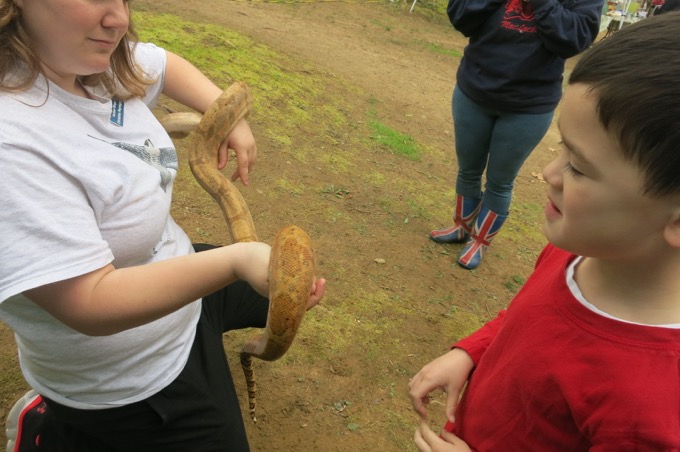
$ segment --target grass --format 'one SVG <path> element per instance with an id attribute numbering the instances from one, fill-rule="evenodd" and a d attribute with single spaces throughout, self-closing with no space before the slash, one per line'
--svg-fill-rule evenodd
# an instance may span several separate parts
<path id="1" fill-rule="evenodd" d="M 193 63 L 218 85 L 226 87 L 237 80 L 246 82 L 259 102 L 254 108 L 253 115 L 274 125 L 267 130 L 268 135 L 284 147 L 292 144 L 286 140 L 287 131 L 310 122 L 311 112 L 306 106 L 324 90 L 320 81 L 310 74 L 302 75 L 283 71 L 285 59 L 265 46 L 257 44 L 244 36 L 220 26 L 209 24 L 188 22 L 176 16 L 167 14 L 154 14 L 139 10 L 134 16 L 141 39 L 154 42 L 170 51 L 180 54 Z M 335 123 L 343 120 L 343 115 L 334 109 L 325 109 L 325 116 L 330 115 Z"/>
<path id="2" fill-rule="evenodd" d="M 325 187 L 321 190 L 321 193 L 326 194 L 331 194 L 337 198 L 341 199 L 350 196 L 351 192 L 345 188 L 341 187 L 337 187 L 331 184 Z"/>
<path id="3" fill-rule="evenodd" d="M 134 17 L 141 39 L 151 41 L 188 59 L 219 85 L 226 87 L 237 80 L 245 81 L 258 100 L 253 113 L 258 119 L 271 125 L 266 132 L 269 138 L 291 153 L 299 153 L 294 157 L 304 162 L 304 152 L 291 141 L 287 131 L 307 126 L 312 121 L 328 124 L 331 146 L 340 144 L 333 136 L 332 129 L 346 128 L 350 122 L 342 102 L 336 99 L 331 102 L 317 102 L 324 94 L 322 79 L 313 76 L 313 71 L 300 71 L 293 73 L 283 70 L 285 59 L 265 46 L 257 44 L 240 34 L 216 25 L 189 22 L 170 14 L 154 14 L 144 11 L 137 11 Z M 419 145 L 412 136 L 396 130 L 377 119 L 374 110 L 367 114 L 372 132 L 370 138 L 390 152 L 416 161 L 421 158 Z M 336 154 L 328 154 L 323 158 L 335 160 L 328 161 L 334 171 L 350 168 L 351 164 Z M 325 105 L 320 108 L 310 107 L 317 104 Z"/>
<path id="4" fill-rule="evenodd" d="M 397 131 L 377 120 L 373 120 L 369 122 L 373 132 L 371 137 L 390 151 L 398 155 L 401 155 L 411 160 L 419 160 L 421 157 L 417 143 L 410 135 Z"/>
<path id="5" fill-rule="evenodd" d="M 393 154 L 399 155 L 415 161 L 420 160 L 421 156 L 420 147 L 414 138 L 408 134 L 396 130 L 380 121 L 377 117 L 376 108 L 378 104 L 378 100 L 373 97 L 368 99 L 369 109 L 367 113 L 368 121 L 371 131 L 370 138 Z"/>
<path id="6" fill-rule="evenodd" d="M 422 42 L 423 47 L 428 50 L 435 53 L 453 57 L 458 59 L 462 57 L 462 53 L 457 50 L 453 49 L 446 48 L 436 43 L 426 42 Z"/>

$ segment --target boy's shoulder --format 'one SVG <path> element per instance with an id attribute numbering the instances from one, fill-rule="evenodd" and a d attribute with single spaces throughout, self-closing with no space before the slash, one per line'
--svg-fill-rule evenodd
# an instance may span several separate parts
<path id="1" fill-rule="evenodd" d="M 566 261 L 570 260 L 576 256 L 574 254 L 557 247 L 551 243 L 547 243 L 540 253 L 536 261 L 535 269 L 547 262 L 551 263 L 557 261 Z"/>

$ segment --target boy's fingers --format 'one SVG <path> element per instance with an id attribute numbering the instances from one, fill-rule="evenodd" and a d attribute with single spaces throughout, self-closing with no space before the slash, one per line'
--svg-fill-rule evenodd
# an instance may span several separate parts
<path id="1" fill-rule="evenodd" d="M 433 440 L 435 440 L 438 436 L 428 425 L 426 422 L 422 421 L 420 423 L 420 430 L 423 437 L 428 443 L 429 444 L 431 444 Z"/>
<path id="2" fill-rule="evenodd" d="M 432 449 L 426 437 L 427 435 L 427 431 L 430 430 L 424 422 L 421 422 L 420 426 L 416 430 L 414 434 L 414 443 L 420 452 L 432 452 Z"/>
<path id="3" fill-rule="evenodd" d="M 422 405 L 416 406 L 414 404 L 414 410 L 422 420 L 427 419 L 427 411 L 424 405 L 420 404 Z"/>
<path id="4" fill-rule="evenodd" d="M 424 420 L 427 416 L 426 406 L 429 402 L 429 397 L 427 393 L 423 394 L 418 384 L 421 379 L 418 374 L 410 380 L 408 384 L 409 393 L 409 397 L 411 401 L 413 407 L 417 414 Z"/>
<path id="5" fill-rule="evenodd" d="M 459 391 L 449 391 L 447 396 L 446 409 L 445 408 L 447 418 L 451 423 L 455 422 L 454 414 L 458 401 L 459 395 Z"/>
<path id="6" fill-rule="evenodd" d="M 461 452 L 471 452 L 471 450 L 467 443 L 458 437 L 453 433 L 444 430 L 440 435 L 441 439 L 451 444 L 455 449 L 454 450 Z"/>
<path id="7" fill-rule="evenodd" d="M 447 441 L 453 444 L 455 444 L 456 441 L 460 441 L 460 439 L 454 434 L 448 431 L 444 430 L 443 429 L 440 436 Z"/>

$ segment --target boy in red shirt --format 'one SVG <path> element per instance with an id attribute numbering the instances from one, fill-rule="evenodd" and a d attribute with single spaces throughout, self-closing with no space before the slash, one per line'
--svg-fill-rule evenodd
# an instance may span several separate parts
<path id="1" fill-rule="evenodd" d="M 680 86 L 677 77 L 680 72 L 680 13 L 668 13 L 625 28 L 585 53 L 572 72 L 562 103 L 559 124 L 564 146 L 559 157 L 544 169 L 543 175 L 549 186 L 543 231 L 550 243 L 542 252 L 531 277 L 506 310 L 475 333 L 453 345 L 452 350 L 423 367 L 409 383 L 410 398 L 417 413 L 425 420 L 429 392 L 439 388 L 448 392 L 447 425 L 439 436 L 423 421 L 413 437 L 420 451 L 525 451 L 529 450 L 660 451 L 680 450 L 680 131 Z"/>

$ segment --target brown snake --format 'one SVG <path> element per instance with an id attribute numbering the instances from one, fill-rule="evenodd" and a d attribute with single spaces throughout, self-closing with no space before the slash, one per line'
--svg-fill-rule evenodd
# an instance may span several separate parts
<path id="1" fill-rule="evenodd" d="M 295 226 L 288 226 L 278 232 L 272 245 L 269 269 L 269 309 L 266 327 L 263 333 L 248 340 L 241 350 L 240 359 L 247 383 L 250 415 L 255 423 L 256 387 L 253 371 L 252 358 L 256 357 L 268 361 L 273 361 L 283 356 L 292 343 L 307 308 L 310 292 L 315 279 L 315 258 L 309 236 L 301 229 Z M 190 167 L 199 184 L 212 196 L 222 211 L 233 242 L 258 241 L 251 214 L 245 201 L 236 186 L 217 169 L 218 148 L 238 122 L 249 114 L 253 102 L 245 82 L 236 82 L 229 87 L 210 107 L 201 118 L 199 114 L 170 114 L 160 120 L 173 137 L 194 130 L 188 153 Z"/>

